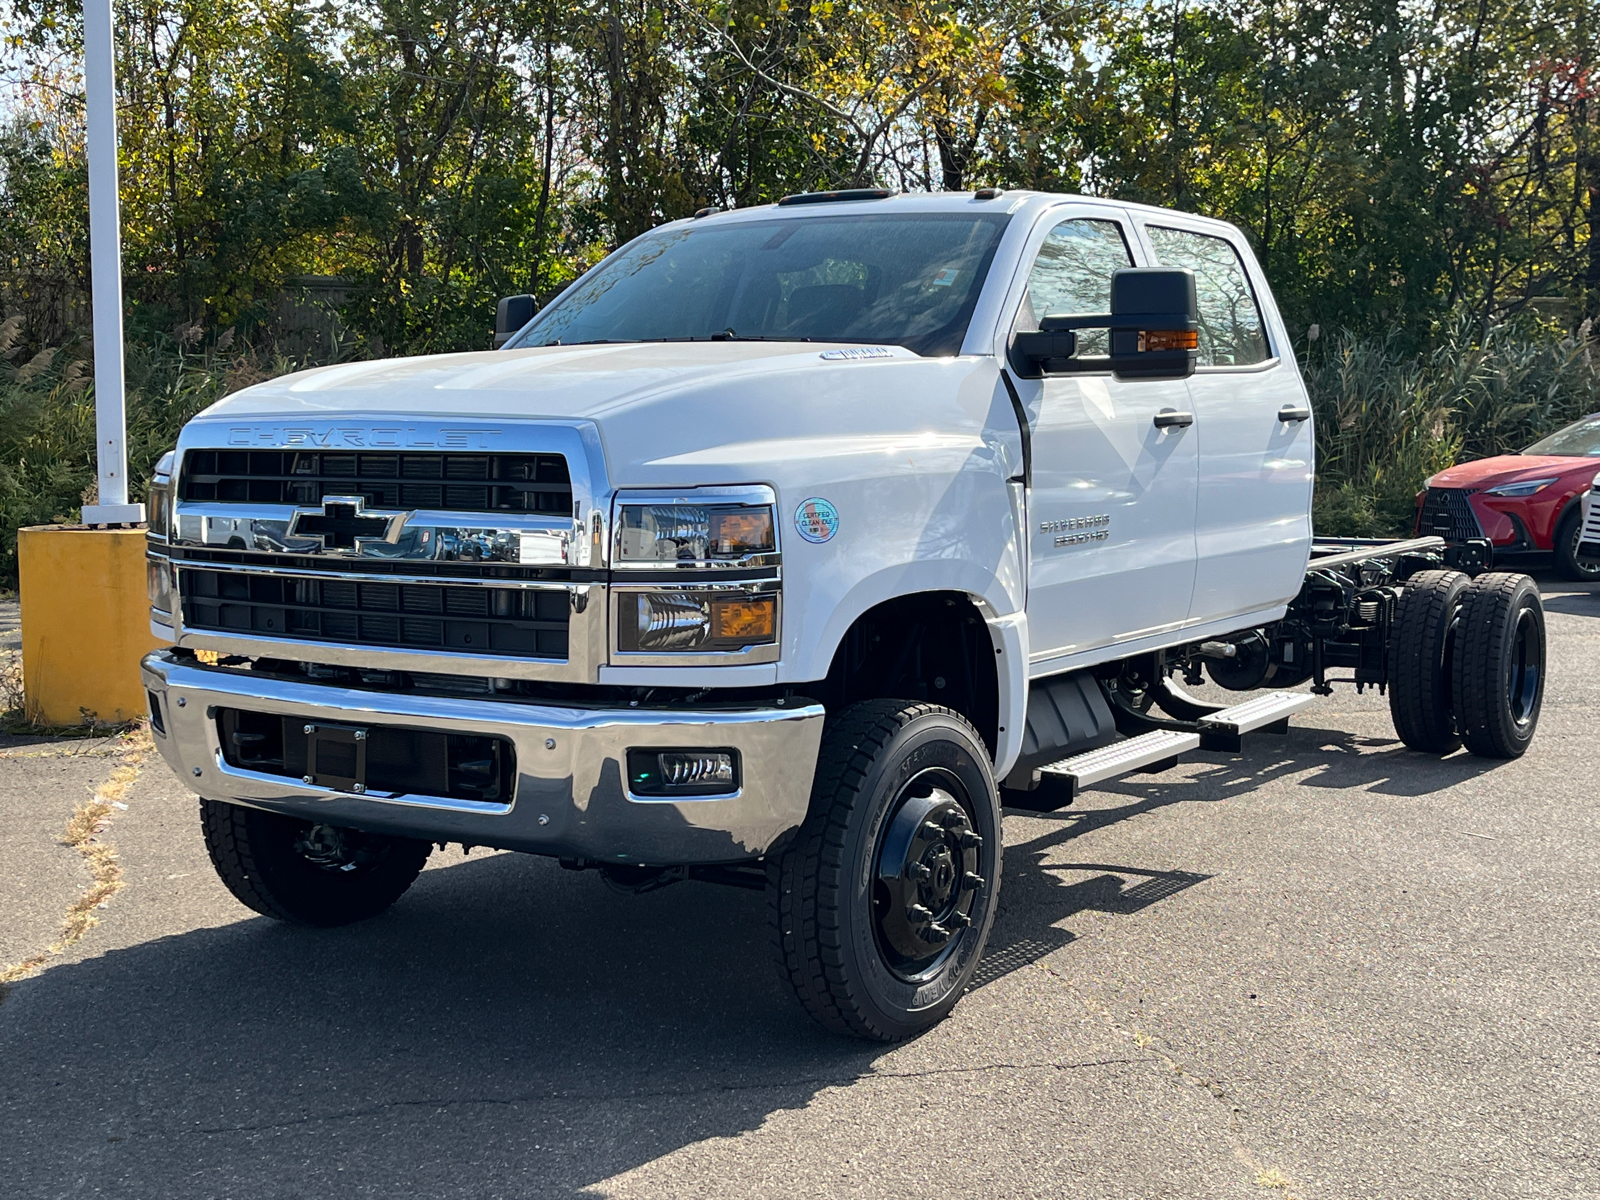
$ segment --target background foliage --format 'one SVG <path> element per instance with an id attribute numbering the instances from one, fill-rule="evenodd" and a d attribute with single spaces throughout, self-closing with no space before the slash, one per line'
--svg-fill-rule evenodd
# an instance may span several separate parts
<path id="1" fill-rule="evenodd" d="M 1419 479 L 1458 456 L 1510 449 L 1600 402 L 1587 319 L 1600 314 L 1600 10 L 1579 0 L 717 0 L 119 0 L 120 112 L 134 478 L 138 479 L 188 415 L 232 387 L 305 360 L 484 346 L 497 295 L 553 292 L 626 238 L 706 205 L 747 207 L 799 190 L 868 183 L 936 191 L 988 184 L 1086 192 L 1179 207 L 1237 221 L 1255 242 L 1296 339 L 1319 409 L 1319 522 L 1329 532 L 1384 534 L 1404 530 Z M 0 579 L 10 574 L 16 524 L 71 516 L 93 480 L 79 10 L 68 0 L 0 0 L 8 46 L 0 148 Z M 303 331 L 307 295 L 338 311 Z"/>

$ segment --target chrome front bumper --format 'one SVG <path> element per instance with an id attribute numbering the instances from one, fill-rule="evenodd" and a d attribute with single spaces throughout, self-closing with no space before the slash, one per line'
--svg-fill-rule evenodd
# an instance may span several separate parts
<path id="1" fill-rule="evenodd" d="M 806 816 L 824 714 L 821 705 L 703 710 L 597 709 L 372 692 L 291 682 L 224 668 L 212 668 L 159 650 L 142 660 L 156 746 L 181 780 L 202 796 L 316 821 L 372 831 L 605 862 L 662 865 L 738 862 L 761 856 Z M 512 800 L 505 805 L 420 795 L 375 796 L 326 790 L 286 777 L 231 766 L 224 760 L 216 717 L 219 706 L 299 717 L 312 721 L 500 736 L 515 746 L 517 779 Z M 714 748 L 734 747 L 743 762 L 741 788 L 729 796 L 673 800 L 636 797 L 626 788 L 626 752 L 631 748 Z"/>

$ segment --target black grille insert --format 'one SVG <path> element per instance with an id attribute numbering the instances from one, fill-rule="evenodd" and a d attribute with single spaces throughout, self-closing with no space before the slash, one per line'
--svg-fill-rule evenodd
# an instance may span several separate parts
<path id="1" fill-rule="evenodd" d="M 181 567 L 178 575 L 186 627 L 302 640 L 558 659 L 566 658 L 571 607 L 567 591 L 295 578 Z"/>
<path id="2" fill-rule="evenodd" d="M 509 802 L 516 773 L 513 743 L 498 737 L 441 733 L 379 725 L 363 726 L 365 791 L 433 796 L 501 804 Z M 300 779 L 309 774 L 306 718 L 282 716 L 221 707 L 216 711 L 224 761 L 237 768 Z"/>
<path id="3" fill-rule="evenodd" d="M 360 495 L 369 507 L 391 509 L 424 509 L 471 512 L 512 511 L 557 516 L 572 515 L 571 483 L 565 458 L 554 454 L 496 454 L 189 450 L 180 477 L 180 498 L 185 501 L 309 505 L 320 504 L 325 495 Z"/>
<path id="4" fill-rule="evenodd" d="M 1425 495 L 1417 527 L 1418 536 L 1439 536 L 1453 544 L 1483 537 L 1482 530 L 1467 498 L 1478 489 L 1429 488 Z"/>

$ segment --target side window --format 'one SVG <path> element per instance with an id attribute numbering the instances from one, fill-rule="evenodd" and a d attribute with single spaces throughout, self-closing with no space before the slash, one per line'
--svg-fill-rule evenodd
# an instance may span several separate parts
<path id="1" fill-rule="evenodd" d="M 1261 362 L 1270 356 L 1260 312 L 1252 289 L 1234 246 L 1222 238 L 1178 229 L 1150 226 L 1146 227 L 1160 265 L 1192 269 L 1196 279 L 1200 327 L 1199 365 L 1249 365 Z"/>
<path id="2" fill-rule="evenodd" d="M 1119 224 L 1111 220 L 1079 218 L 1060 222 L 1048 233 L 1030 272 L 1024 303 L 1016 327 L 1035 330 L 1041 317 L 1053 314 L 1104 313 L 1109 311 L 1111 273 L 1134 264 Z M 1090 357 L 1109 353 L 1106 330 L 1080 332 L 1080 353 Z"/>

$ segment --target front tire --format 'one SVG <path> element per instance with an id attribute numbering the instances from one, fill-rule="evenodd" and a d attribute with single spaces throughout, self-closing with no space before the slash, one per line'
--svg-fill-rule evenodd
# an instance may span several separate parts
<path id="1" fill-rule="evenodd" d="M 1520 757 L 1529 746 L 1536 730 L 1545 682 L 1545 621 L 1538 588 L 1527 575 L 1493 572 L 1476 578 L 1463 595 L 1453 663 L 1453 704 L 1460 733 L 1468 751 L 1477 756 L 1504 759 Z"/>
<path id="2" fill-rule="evenodd" d="M 1569 502 L 1567 510 L 1558 522 L 1553 541 L 1556 563 L 1562 575 L 1569 580 L 1588 582 L 1600 580 L 1600 559 L 1579 555 L 1578 550 L 1582 535 L 1582 512 L 1581 497 Z"/>
<path id="3" fill-rule="evenodd" d="M 874 700 L 855 705 L 828 719 L 818 760 L 809 817 L 786 850 L 769 860 L 768 891 L 771 928 L 779 969 L 811 1016 L 830 1030 L 885 1042 L 903 1040 L 937 1023 L 953 1008 L 976 969 L 995 914 L 1001 863 L 1001 813 L 987 752 L 971 724 L 949 708 L 897 700 Z"/>
<path id="4" fill-rule="evenodd" d="M 282 815 L 204 799 L 200 801 L 203 838 L 218 876 L 238 900 L 258 913 L 290 924 L 329 927 L 366 920 L 388 909 L 410 886 L 424 866 L 432 847 L 430 842 L 372 834 L 298 820 Z"/>
<path id="5" fill-rule="evenodd" d="M 1408 748 L 1428 753 L 1449 754 L 1462 745 L 1452 707 L 1452 656 L 1455 628 L 1462 596 L 1470 585 L 1467 576 L 1457 571 L 1420 571 L 1407 580 L 1398 602 L 1388 652 L 1387 670 L 1391 713 L 1397 734 Z"/>

